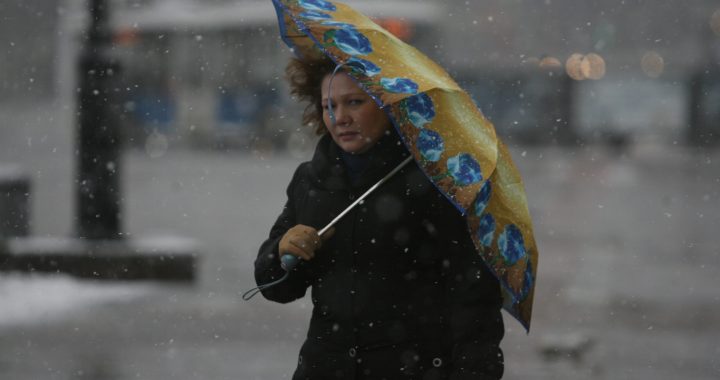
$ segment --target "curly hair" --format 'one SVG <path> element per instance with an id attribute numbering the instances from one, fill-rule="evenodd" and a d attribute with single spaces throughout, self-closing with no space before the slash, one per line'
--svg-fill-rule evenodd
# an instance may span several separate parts
<path id="1" fill-rule="evenodd" d="M 326 128 L 323 121 L 323 111 L 321 101 L 321 84 L 326 75 L 331 74 L 337 65 L 334 62 L 325 56 L 316 56 L 312 57 L 307 57 L 301 60 L 296 58 L 291 58 L 285 70 L 286 78 L 289 83 L 292 95 L 302 102 L 308 103 L 304 110 L 302 118 L 303 125 L 307 125 L 314 126 L 316 135 L 321 135 L 327 132 Z"/>

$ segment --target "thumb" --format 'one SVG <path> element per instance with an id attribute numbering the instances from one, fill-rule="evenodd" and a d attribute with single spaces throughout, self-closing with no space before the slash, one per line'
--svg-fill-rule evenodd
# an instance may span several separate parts
<path id="1" fill-rule="evenodd" d="M 326 231 L 320 236 L 323 242 L 327 241 L 329 239 L 334 235 L 335 231 L 335 227 L 332 227 Z"/>

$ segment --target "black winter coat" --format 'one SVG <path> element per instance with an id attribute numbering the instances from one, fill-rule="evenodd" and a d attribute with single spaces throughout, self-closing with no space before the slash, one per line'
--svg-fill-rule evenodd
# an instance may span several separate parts
<path id="1" fill-rule="evenodd" d="M 293 380 L 356 379 L 437 379 L 498 379 L 503 374 L 503 357 L 499 345 L 504 333 L 498 281 L 488 271 L 473 246 L 463 217 L 439 192 L 412 161 L 336 224 L 335 234 L 318 250 L 313 260 L 300 263 L 283 283 L 262 292 L 267 299 L 284 303 L 303 297 L 308 287 L 312 288 L 313 310 L 306 342 L 301 350 Z M 255 274 L 258 285 L 273 281 L 285 274 L 278 261 L 278 243 L 287 230 L 297 224 L 309 225 L 319 230 L 406 157 L 408 153 L 394 134 L 382 139 L 370 150 L 370 165 L 355 183 L 350 182 L 337 146 L 327 134 L 319 142 L 312 160 L 298 167 L 287 190 L 288 201 L 259 252 L 255 265 Z"/>

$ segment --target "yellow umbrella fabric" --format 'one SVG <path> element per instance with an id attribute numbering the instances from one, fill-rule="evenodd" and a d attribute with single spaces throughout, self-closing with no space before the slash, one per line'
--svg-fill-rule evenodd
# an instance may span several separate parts
<path id="1" fill-rule="evenodd" d="M 529 331 L 534 293 L 538 253 L 522 181 L 506 147 L 497 137 L 493 125 L 483 116 L 467 93 L 439 66 L 416 49 L 393 35 L 362 14 L 339 2 L 324 0 L 273 0 L 277 13 L 282 38 L 299 58 L 321 54 L 346 67 L 347 71 L 376 102 L 387 111 L 395 127 L 418 164 L 437 187 L 466 217 L 470 233 L 480 256 L 501 283 L 505 309 Z"/>

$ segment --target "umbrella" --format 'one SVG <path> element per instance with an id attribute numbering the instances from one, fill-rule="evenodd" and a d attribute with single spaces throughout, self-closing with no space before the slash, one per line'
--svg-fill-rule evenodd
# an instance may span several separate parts
<path id="1" fill-rule="evenodd" d="M 347 73 L 385 110 L 412 156 L 429 179 L 466 218 L 469 231 L 478 253 L 501 284 L 504 308 L 529 331 L 535 283 L 538 254 L 522 181 L 506 147 L 498 138 L 490 121 L 483 116 L 470 97 L 440 66 L 363 15 L 342 3 L 325 0 L 273 0 L 283 40 L 299 58 L 310 55 L 323 54 L 347 68 Z"/>

